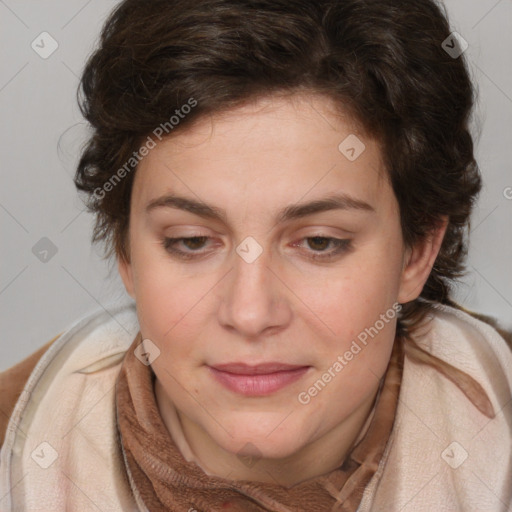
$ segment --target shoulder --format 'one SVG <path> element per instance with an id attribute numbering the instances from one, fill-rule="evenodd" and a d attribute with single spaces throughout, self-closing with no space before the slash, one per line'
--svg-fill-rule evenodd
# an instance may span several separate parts
<path id="1" fill-rule="evenodd" d="M 458 305 L 458 309 L 463 312 L 480 321 L 480 325 L 483 323 L 490 325 L 505 341 L 508 346 L 512 351 L 512 330 L 508 330 L 501 326 L 499 322 L 494 318 L 490 316 L 470 311 Z"/>
<path id="2" fill-rule="evenodd" d="M 511 379 L 509 373 L 512 362 L 512 353 L 510 341 L 510 333 L 499 327 L 496 321 L 488 317 L 471 312 L 462 308 L 456 308 L 442 305 L 436 307 L 424 332 L 415 337 L 415 341 L 424 348 L 438 357 L 471 374 L 481 372 L 488 376 L 497 377 L 492 371 L 489 375 L 489 369 L 502 368 L 505 372 L 505 378 Z"/>
<path id="3" fill-rule="evenodd" d="M 506 338 L 507 332 L 502 329 L 498 330 L 496 322 L 490 322 L 488 318 L 457 307 L 438 305 L 430 316 L 430 320 L 414 337 L 415 344 L 428 354 L 433 356 L 430 360 L 419 355 L 423 362 L 436 370 L 429 381 L 445 382 L 446 390 L 451 389 L 446 381 L 447 379 L 458 388 L 483 412 L 490 417 L 501 409 L 512 397 L 512 349 Z M 453 393 L 442 397 L 448 401 L 453 398 Z"/>
<path id="4" fill-rule="evenodd" d="M 428 321 L 404 344 L 406 348 L 402 382 L 393 431 L 377 473 L 365 493 L 365 499 L 361 510 L 403 510 L 409 507 L 417 511 L 442 510 L 501 510 L 500 503 L 511 502 L 509 496 L 512 453 L 512 352 L 506 340 L 493 325 L 463 310 L 448 306 L 436 306 Z"/>
<path id="5" fill-rule="evenodd" d="M 27 357 L 15 365 L 0 373 L 0 447 L 2 446 L 10 417 L 18 399 L 29 377 L 37 363 L 52 344 L 52 343 L 58 339 L 60 335 L 58 335 Z"/>

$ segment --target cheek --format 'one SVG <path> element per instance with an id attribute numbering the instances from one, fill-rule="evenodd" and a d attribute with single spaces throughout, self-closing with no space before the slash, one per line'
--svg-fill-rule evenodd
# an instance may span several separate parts
<path id="1" fill-rule="evenodd" d="M 136 305 L 142 336 L 150 339 L 165 353 L 172 352 L 172 358 L 179 354 L 180 358 L 189 355 L 193 356 L 194 340 L 199 339 L 204 328 L 205 320 L 209 313 L 206 308 L 211 307 L 211 299 L 209 295 L 214 288 L 216 280 L 213 274 L 201 276 L 183 272 L 179 267 L 171 262 L 164 252 L 153 243 L 150 250 L 140 251 L 134 259 L 134 268 Z"/>
<path id="2" fill-rule="evenodd" d="M 166 338 L 171 336 L 190 307 L 188 304 L 193 293 L 183 280 L 173 270 L 162 249 L 154 240 L 143 245 L 140 240 L 134 240 L 132 252 L 133 258 L 133 270 L 136 304 L 142 335 L 155 341 L 155 343 L 164 342 Z"/>
<path id="3" fill-rule="evenodd" d="M 331 332 L 344 339 L 356 337 L 360 332 L 374 324 L 396 301 L 398 293 L 400 280 L 400 258 L 391 256 L 389 251 L 375 247 L 368 247 L 368 249 L 352 256 L 338 272 L 334 272 L 319 286 L 315 288 L 313 292 L 309 291 L 308 304 L 330 328 Z"/>

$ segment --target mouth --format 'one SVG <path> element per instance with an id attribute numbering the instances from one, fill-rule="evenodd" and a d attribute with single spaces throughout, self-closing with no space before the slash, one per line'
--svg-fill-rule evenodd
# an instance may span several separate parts
<path id="1" fill-rule="evenodd" d="M 233 363 L 211 366 L 208 367 L 213 377 L 226 388 L 233 392 L 246 396 L 267 396 L 280 390 L 303 377 L 311 367 L 305 366 L 290 365 L 272 362 L 253 366 L 242 363 Z"/>

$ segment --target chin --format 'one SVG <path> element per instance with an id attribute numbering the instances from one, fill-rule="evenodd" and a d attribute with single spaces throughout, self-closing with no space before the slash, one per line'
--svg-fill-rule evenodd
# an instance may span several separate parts
<path id="1" fill-rule="evenodd" d="M 280 421 L 283 421 L 284 416 L 278 421 L 274 421 L 272 427 L 268 428 L 260 423 L 259 425 L 253 420 L 245 422 L 243 421 L 237 421 L 233 423 L 234 427 L 227 429 L 232 435 L 232 437 L 222 430 L 219 438 L 217 429 L 213 437 L 219 446 L 225 450 L 242 457 L 246 457 L 276 459 L 282 459 L 291 456 L 303 448 L 304 443 L 300 441 L 304 439 L 303 433 L 286 427 L 283 424 L 276 428 Z"/>

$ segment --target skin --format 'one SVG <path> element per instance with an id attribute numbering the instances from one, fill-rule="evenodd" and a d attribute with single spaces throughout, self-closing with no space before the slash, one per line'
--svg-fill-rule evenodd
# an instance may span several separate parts
<path id="1" fill-rule="evenodd" d="M 403 245 L 398 205 L 386 175 L 378 143 L 358 130 L 347 116 L 336 115 L 332 101 L 315 93 L 289 96 L 272 96 L 204 119 L 160 142 L 139 164 L 133 186 L 130 215 L 128 260 L 118 257 L 119 270 L 128 293 L 136 300 L 142 337 L 151 340 L 162 352 L 151 365 L 156 375 L 155 395 L 162 417 L 169 430 L 173 403 L 186 439 L 202 468 L 209 474 L 230 478 L 278 483 L 289 486 L 333 470 L 341 464 L 367 421 L 390 357 L 397 319 L 391 321 L 307 404 L 299 403 L 298 394 L 308 390 L 350 347 L 352 341 L 396 303 L 405 303 L 418 297 L 435 260 L 446 228 L 446 221 L 415 248 Z M 269 396 L 246 397 L 227 389 L 214 379 L 207 365 L 241 361 L 251 364 L 274 361 L 311 367 L 302 378 Z M 286 221 L 275 221 L 276 212 L 287 206 L 325 198 L 335 192 L 346 194 L 371 206 L 372 210 L 351 208 L 333 209 Z M 205 218 L 177 207 L 157 206 L 147 212 L 147 205 L 170 193 L 215 206 L 224 212 L 225 220 Z M 349 134 L 356 134 L 367 149 L 352 163 L 337 148 Z M 247 263 L 235 250 L 248 235 L 254 238 L 264 251 L 253 263 Z M 197 258 L 186 260 L 165 250 L 164 238 L 207 237 L 209 238 L 178 242 L 173 247 Z M 350 244 L 335 255 L 336 245 L 318 236 L 350 240 Z M 238 455 L 252 456 L 254 464 L 245 464 Z M 312 259 L 331 252 L 332 258 Z"/>

